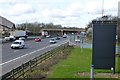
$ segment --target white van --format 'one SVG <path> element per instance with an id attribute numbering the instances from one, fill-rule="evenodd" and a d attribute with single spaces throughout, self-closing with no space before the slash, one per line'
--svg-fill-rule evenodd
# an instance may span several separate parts
<path id="1" fill-rule="evenodd" d="M 23 40 L 18 40 L 14 41 L 11 45 L 11 47 L 12 49 L 17 48 L 24 48 L 25 44 Z"/>

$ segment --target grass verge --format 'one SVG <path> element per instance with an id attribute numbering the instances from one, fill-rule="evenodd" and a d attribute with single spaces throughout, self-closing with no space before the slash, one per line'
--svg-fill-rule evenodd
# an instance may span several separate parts
<path id="1" fill-rule="evenodd" d="M 70 54 L 67 58 L 67 59 L 62 60 L 57 64 L 52 67 L 51 70 L 48 75 L 48 78 L 89 78 L 90 74 L 89 71 L 90 73 L 90 68 L 92 57 L 92 50 L 87 48 L 81 49 L 77 47 L 73 49 Z M 95 77 L 98 78 L 105 78 L 103 77 L 108 78 L 115 78 L 119 76 L 117 75 L 111 75 L 111 71 L 109 70 L 95 70 L 95 73 L 102 73 L 100 74 L 96 74 Z M 116 61 L 116 73 L 119 73 L 120 71 L 119 67 L 120 63 L 119 64 L 120 57 L 118 58 L 117 56 Z"/>
<path id="2" fill-rule="evenodd" d="M 66 47 L 60 49 L 59 47 L 59 50 L 55 53 L 56 54 L 51 57 L 47 59 L 41 63 L 37 65 L 37 66 L 32 69 L 32 71 L 31 71 L 26 74 L 27 76 L 27 78 L 39 78 L 43 79 L 47 77 L 48 72 L 49 72 L 51 67 L 56 64 L 61 60 L 66 59 L 69 53 L 71 53 L 71 51 L 73 47 L 67 47 L 65 48 Z"/>
<path id="3" fill-rule="evenodd" d="M 79 48 L 74 48 L 74 51 L 73 49 L 70 55 L 69 55 L 67 59 L 63 60 L 58 64 L 52 67 L 52 72 L 47 76 L 50 78 L 77 78 L 79 73 L 82 72 L 89 72 L 90 71 L 91 59 L 91 49 L 82 49 L 82 50 Z"/>

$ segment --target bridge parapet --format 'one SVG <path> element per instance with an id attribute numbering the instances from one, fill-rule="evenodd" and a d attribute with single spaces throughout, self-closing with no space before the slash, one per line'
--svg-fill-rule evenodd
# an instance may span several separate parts
<path id="1" fill-rule="evenodd" d="M 41 32 L 45 31 L 49 32 L 47 33 L 51 35 L 52 34 L 56 35 L 54 34 L 59 34 L 61 36 L 65 33 L 74 33 L 78 32 L 85 31 L 85 29 L 64 29 L 66 28 L 60 29 L 51 29 L 47 28 L 49 29 L 41 29 Z"/>
<path id="2" fill-rule="evenodd" d="M 66 29 L 62 28 L 64 29 L 41 29 L 41 31 L 86 31 L 83 29 L 78 29 L 80 28 L 76 29 Z"/>

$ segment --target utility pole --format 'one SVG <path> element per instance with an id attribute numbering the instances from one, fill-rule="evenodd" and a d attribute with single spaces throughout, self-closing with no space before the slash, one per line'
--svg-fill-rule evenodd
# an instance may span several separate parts
<path id="1" fill-rule="evenodd" d="M 25 31 L 27 31 L 27 24 L 28 26 L 27 20 L 25 26 Z"/>
<path id="2" fill-rule="evenodd" d="M 102 18 L 104 14 L 104 0 L 102 0 Z"/>

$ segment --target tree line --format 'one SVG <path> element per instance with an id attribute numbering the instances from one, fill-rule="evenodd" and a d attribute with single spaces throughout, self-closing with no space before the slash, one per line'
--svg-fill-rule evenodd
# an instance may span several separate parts
<path id="1" fill-rule="evenodd" d="M 19 30 L 24 30 L 34 33 L 39 33 L 42 28 L 62 28 L 62 26 L 60 25 L 55 25 L 52 23 L 47 23 L 49 24 L 35 22 L 33 23 L 29 23 L 25 22 L 27 23 L 18 24 L 16 25 L 16 29 Z"/>
<path id="2" fill-rule="evenodd" d="M 41 29 L 45 28 L 43 29 L 47 28 L 48 29 L 64 29 L 62 28 L 68 29 L 66 28 L 71 29 L 78 29 L 78 27 L 63 27 L 63 26 L 59 24 L 55 25 L 52 23 L 46 23 L 48 24 L 35 22 L 34 23 L 30 23 L 26 22 L 27 23 L 18 24 L 16 25 L 16 29 L 19 30 L 25 30 L 35 33 L 39 33 Z"/>

